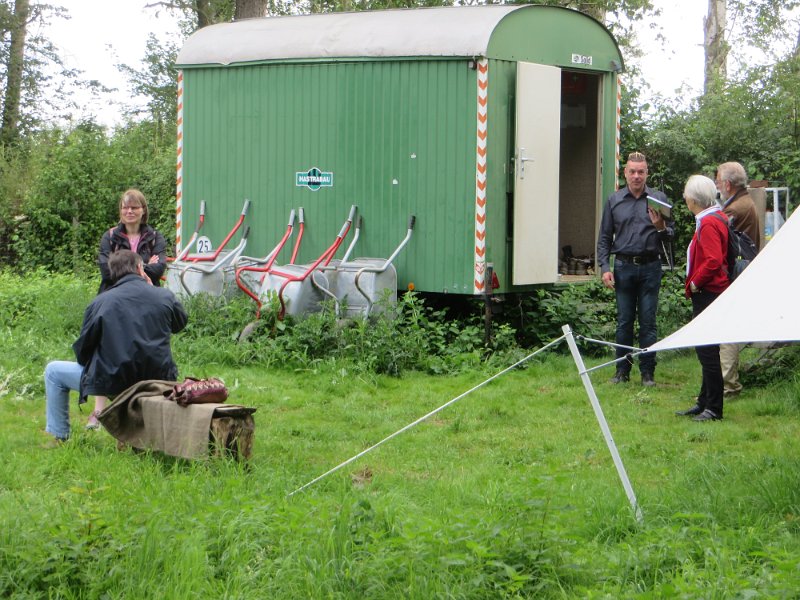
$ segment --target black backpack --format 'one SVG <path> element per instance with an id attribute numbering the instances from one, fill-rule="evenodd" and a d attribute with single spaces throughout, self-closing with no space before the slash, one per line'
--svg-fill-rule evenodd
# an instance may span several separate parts
<path id="1" fill-rule="evenodd" d="M 754 242 L 746 233 L 734 229 L 730 222 L 722 212 L 714 212 L 713 215 L 717 218 L 725 222 L 728 227 L 728 276 L 730 281 L 733 282 L 756 256 L 759 250 Z"/>

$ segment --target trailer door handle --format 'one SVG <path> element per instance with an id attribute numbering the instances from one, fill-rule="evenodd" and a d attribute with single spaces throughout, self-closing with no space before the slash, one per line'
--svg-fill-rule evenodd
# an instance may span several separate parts
<path id="1" fill-rule="evenodd" d="M 525 173 L 525 162 L 533 162 L 534 160 L 533 158 L 525 156 L 524 154 L 526 150 L 524 147 L 520 147 L 518 152 L 517 161 L 519 165 L 520 171 L 519 177 L 523 180 Z"/>

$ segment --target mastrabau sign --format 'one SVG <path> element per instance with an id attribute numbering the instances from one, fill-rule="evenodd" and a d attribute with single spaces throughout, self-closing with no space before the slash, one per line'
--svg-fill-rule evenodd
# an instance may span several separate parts
<path id="1" fill-rule="evenodd" d="M 296 172 L 296 187 L 308 187 L 309 190 L 315 191 L 322 187 L 333 187 L 333 172 L 325 172 L 315 167 L 314 167 L 305 172 Z"/>

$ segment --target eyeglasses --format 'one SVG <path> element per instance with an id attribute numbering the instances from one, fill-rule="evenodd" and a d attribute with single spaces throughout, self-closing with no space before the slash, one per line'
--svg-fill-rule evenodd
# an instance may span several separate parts
<path id="1" fill-rule="evenodd" d="M 137 206 L 130 206 L 126 205 L 121 208 L 121 211 L 134 210 L 132 211 L 142 210 L 143 208 L 141 205 Z"/>

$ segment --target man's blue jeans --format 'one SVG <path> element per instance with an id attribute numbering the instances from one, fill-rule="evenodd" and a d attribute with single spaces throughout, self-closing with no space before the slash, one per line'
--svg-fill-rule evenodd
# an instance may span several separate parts
<path id="1" fill-rule="evenodd" d="M 69 396 L 70 390 L 79 390 L 81 376 L 84 370 L 77 362 L 61 361 L 51 361 L 45 368 L 44 377 L 46 396 L 46 431 L 57 438 L 66 439 L 70 436 L 69 406 Z"/>
<path id="2" fill-rule="evenodd" d="M 646 348 L 654 344 L 657 340 L 656 316 L 662 275 L 661 262 L 657 260 L 638 265 L 617 257 L 614 267 L 614 273 L 617 313 L 616 343 L 625 346 L 633 346 L 634 336 L 634 326 L 638 312 L 639 330 L 639 348 Z M 654 374 L 656 363 L 655 353 L 646 353 L 639 356 L 639 369 L 642 374 Z M 625 360 L 617 363 L 617 370 L 627 374 L 631 369 L 631 363 Z M 616 348 L 616 357 L 621 358 L 630 351 L 623 348 Z"/>

